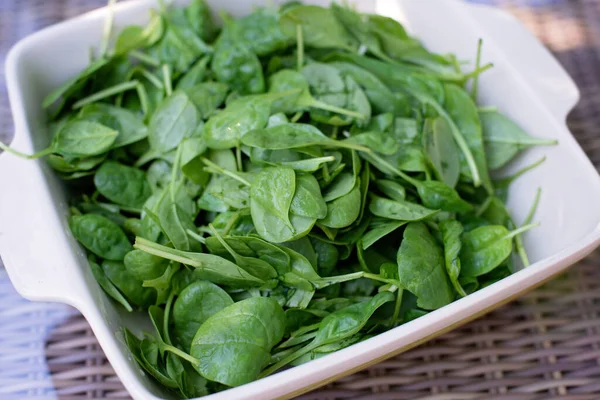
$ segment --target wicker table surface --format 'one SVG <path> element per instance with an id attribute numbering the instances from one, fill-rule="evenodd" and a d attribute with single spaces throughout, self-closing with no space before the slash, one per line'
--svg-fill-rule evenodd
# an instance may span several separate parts
<path id="1" fill-rule="evenodd" d="M 406 353 L 305 395 L 303 399 L 426 399 L 433 400 L 476 399 L 533 400 L 558 397 L 565 399 L 600 399 L 600 252 L 597 251 L 563 276 L 519 300 L 465 326 Z M 65 305 L 28 302 L 16 294 L 0 262 L 0 399 L 18 399 L 26 397 L 71 399 L 78 398 L 129 398 L 127 393 L 111 368 L 85 320 L 77 311 Z M 582 100 L 569 117 L 569 125 L 596 166 L 600 167 L 600 136 L 596 133 L 600 122 L 600 46 L 600 0 L 469 0 L 500 6 L 521 19 L 554 53 L 574 78 L 582 93 Z M 8 142 L 13 135 L 4 79 L 4 59 L 9 48 L 22 37 L 41 28 L 103 5 L 106 0 L 0 0 L 0 140 Z"/>

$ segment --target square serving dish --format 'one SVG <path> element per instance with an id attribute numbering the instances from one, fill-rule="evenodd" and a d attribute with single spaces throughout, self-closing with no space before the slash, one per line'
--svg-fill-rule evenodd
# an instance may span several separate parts
<path id="1" fill-rule="evenodd" d="M 478 38 L 484 38 L 483 62 L 494 62 L 495 68 L 483 75 L 480 84 L 480 104 L 496 106 L 534 136 L 558 139 L 559 146 L 531 149 L 510 165 L 508 172 L 529 164 L 546 154 L 547 160 L 543 165 L 519 179 L 511 188 L 508 206 L 518 223 L 523 220 L 539 186 L 543 191 L 536 218 L 542 226 L 525 234 L 525 245 L 534 264 L 501 281 L 418 319 L 328 356 L 246 385 L 206 397 L 212 400 L 289 398 L 397 354 L 479 316 L 552 278 L 600 245 L 600 177 L 565 125 L 566 116 L 580 97 L 574 83 L 547 50 L 511 16 L 488 7 L 469 5 L 456 0 L 354 0 L 359 10 L 388 15 L 399 19 L 432 50 L 443 53 L 454 52 L 461 59 L 473 59 Z M 131 395 L 137 399 L 162 399 L 166 395 L 137 365 L 124 344 L 120 326 L 128 326 L 138 333 L 147 325 L 141 315 L 127 313 L 108 299 L 92 276 L 84 253 L 67 228 L 68 207 L 62 184 L 44 161 L 28 161 L 3 153 L 0 160 L 0 252 L 12 281 L 18 292 L 29 300 L 67 303 L 79 309 L 87 319 L 112 365 Z M 7 80 L 15 127 L 14 148 L 24 152 L 34 152 L 45 147 L 48 141 L 41 101 L 49 91 L 72 77 L 88 63 L 89 48 L 99 45 L 107 9 L 101 9 L 36 33 L 21 41 L 10 51 L 7 61 Z M 115 27 L 119 29 L 129 24 L 144 24 L 148 17 L 148 10 L 157 6 L 154 0 L 124 2 L 115 7 Z M 234 15 L 244 15 L 255 5 L 267 1 L 207 0 L 213 9 L 222 9 Z M 328 4 L 326 0 L 311 3 Z"/>

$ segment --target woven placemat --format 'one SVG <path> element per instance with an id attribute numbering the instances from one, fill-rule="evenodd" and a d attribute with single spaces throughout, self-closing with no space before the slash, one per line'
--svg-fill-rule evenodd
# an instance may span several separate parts
<path id="1" fill-rule="evenodd" d="M 521 299 L 467 325 L 406 353 L 305 395 L 302 399 L 352 399 L 356 400 L 415 399 L 443 400 L 470 399 L 537 400 L 557 397 L 571 400 L 600 399 L 600 252 L 596 252 L 561 277 Z M 75 310 L 63 305 L 27 302 L 16 294 L 8 281 L 0 262 L 0 399 L 31 397 L 71 399 L 78 398 L 129 398 L 127 393 L 111 368 L 85 320 Z M 600 0 L 481 0 L 476 2 L 497 5 L 514 14 L 551 49 L 574 78 L 582 92 L 582 100 L 569 117 L 569 126 L 596 166 L 600 166 L 600 137 L 597 133 L 600 119 Z M 4 58 L 9 48 L 19 39 L 43 27 L 103 5 L 105 0 L 0 0 L 0 140 L 8 141 L 13 134 L 4 81 Z"/>

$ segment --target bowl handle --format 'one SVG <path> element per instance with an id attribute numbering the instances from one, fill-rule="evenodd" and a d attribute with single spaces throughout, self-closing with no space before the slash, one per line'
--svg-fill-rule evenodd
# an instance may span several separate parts
<path id="1" fill-rule="evenodd" d="M 84 252 L 76 246 L 67 225 L 67 204 L 61 189 L 60 183 L 42 159 L 33 161 L 2 153 L 0 159 L 0 253 L 9 276 L 17 291 L 25 298 L 36 301 L 52 301 L 63 302 L 73 305 L 75 299 L 80 299 L 85 293 L 85 283 L 86 275 L 76 263 L 77 259 L 71 255 L 74 249 L 81 258 Z M 16 139 L 11 146 L 27 151 L 30 144 L 23 135 L 15 135 Z M 84 261 L 79 265 L 87 265 Z"/>

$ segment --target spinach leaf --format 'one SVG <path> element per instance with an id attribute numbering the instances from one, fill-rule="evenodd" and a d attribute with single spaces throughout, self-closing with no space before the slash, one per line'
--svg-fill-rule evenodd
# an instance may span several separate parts
<path id="1" fill-rule="evenodd" d="M 460 171 L 460 154 L 452 135 L 450 128 L 446 120 L 439 118 L 426 120 L 423 130 L 423 143 L 430 160 L 433 166 L 436 177 L 450 187 L 454 188 L 459 179 Z"/>
<path id="2" fill-rule="evenodd" d="M 197 127 L 199 116 L 196 108 L 185 93 L 181 92 L 176 92 L 159 105 L 158 109 L 154 113 L 150 121 L 148 137 L 152 149 L 160 153 L 165 153 L 177 147 L 183 139 L 192 135 Z"/>
<path id="3" fill-rule="evenodd" d="M 151 196 L 151 189 L 144 172 L 138 169 L 127 166 L 114 161 L 105 161 L 96 172 L 94 178 L 94 183 L 96 188 L 100 194 L 115 203 L 136 209 L 141 209 L 146 201 Z"/>
<path id="4" fill-rule="evenodd" d="M 280 17 L 279 21 L 281 30 L 285 35 L 291 39 L 296 39 L 297 35 L 297 26 L 301 26 L 301 32 L 304 44 L 309 47 L 322 48 L 340 48 L 354 51 L 358 46 L 353 37 L 349 35 L 344 27 L 335 17 L 330 9 L 317 6 L 305 5 L 287 8 Z"/>
<path id="5" fill-rule="evenodd" d="M 405 221 L 416 221 L 428 218 L 437 213 L 439 211 L 429 209 L 414 203 L 403 200 L 391 200 L 375 196 L 372 196 L 369 206 L 369 209 L 372 214 L 384 218 Z"/>
<path id="6" fill-rule="evenodd" d="M 447 275 L 442 251 L 431 234 L 423 223 L 409 223 L 405 229 L 400 247 L 397 254 L 398 272 L 398 278 L 401 284 L 418 298 L 418 306 L 427 310 L 436 309 L 448 304 L 454 300 L 454 291 Z"/>
<path id="7" fill-rule="evenodd" d="M 265 91 L 265 81 L 261 65 L 257 56 L 250 47 L 241 42 L 236 41 L 230 37 L 226 27 L 226 30 L 218 41 L 215 50 L 211 63 L 211 68 L 219 82 L 226 84 L 241 94 L 258 94 Z"/>
<path id="8" fill-rule="evenodd" d="M 464 229 L 461 223 L 455 220 L 446 220 L 439 223 L 439 227 L 442 235 L 444 251 L 444 256 L 447 273 L 454 288 L 461 296 L 466 296 L 466 293 L 460 284 L 459 279 L 461 268 L 461 264 L 459 256 L 462 247 L 461 236 L 464 230 Z"/>
<path id="9" fill-rule="evenodd" d="M 201 278 L 217 284 L 221 284 L 236 287 L 243 287 L 260 286 L 263 281 L 249 274 L 233 263 L 221 257 L 209 254 L 187 252 L 174 249 L 160 245 L 143 238 L 137 237 L 134 247 L 150 254 L 187 265 L 198 270 L 197 275 Z"/>
<path id="10" fill-rule="evenodd" d="M 210 317 L 227 307 L 233 304 L 231 297 L 222 289 L 218 286 L 208 281 L 197 281 L 191 283 L 180 292 L 173 306 L 173 320 L 175 337 L 179 344 L 185 349 L 190 349 L 195 335 L 202 324 Z"/>
<path id="11" fill-rule="evenodd" d="M 272 298 L 256 297 L 235 303 L 221 310 L 206 320 L 200 327 L 194 337 L 191 348 L 191 355 L 199 359 L 199 364 L 194 366 L 201 375 L 209 380 L 219 382 L 228 386 L 238 386 L 254 380 L 268 363 L 271 357 L 271 349 L 282 339 L 285 329 L 285 315 L 280 305 Z"/>
<path id="12" fill-rule="evenodd" d="M 462 238 L 462 248 L 460 252 L 461 274 L 467 277 L 477 277 L 492 271 L 504 262 L 510 255 L 512 251 L 512 238 L 538 225 L 537 224 L 526 225 L 510 232 L 505 226 L 497 225 L 482 226 L 465 233 Z"/>
<path id="13" fill-rule="evenodd" d="M 103 259 L 119 261 L 124 259 L 125 255 L 133 248 L 122 229 L 116 224 L 107 218 L 97 214 L 86 214 L 84 215 L 75 215 L 70 218 L 69 223 L 70 230 L 78 241 L 90 251 Z"/>
<path id="14" fill-rule="evenodd" d="M 478 113 L 482 124 L 483 140 L 489 168 L 493 170 L 501 168 L 514 158 L 519 152 L 530 146 L 545 145 L 552 145 L 558 143 L 554 140 L 535 138 L 531 137 L 516 124 L 505 116 L 495 111 Z"/>

